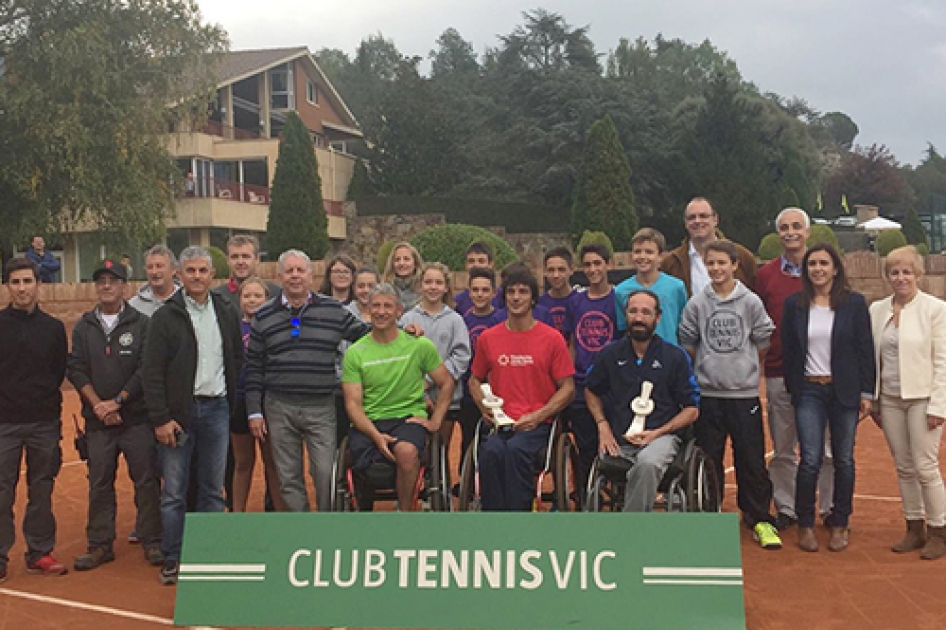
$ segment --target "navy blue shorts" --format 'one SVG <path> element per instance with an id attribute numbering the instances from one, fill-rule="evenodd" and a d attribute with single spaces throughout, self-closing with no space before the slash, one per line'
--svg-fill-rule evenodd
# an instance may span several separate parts
<path id="1" fill-rule="evenodd" d="M 422 456 L 425 450 L 429 433 L 424 426 L 416 423 L 406 422 L 406 418 L 399 418 L 395 419 L 386 419 L 375 421 L 375 426 L 379 432 L 390 435 L 396 438 L 398 442 L 409 442 L 415 446 L 419 455 Z M 356 471 L 366 470 L 373 462 L 388 461 L 369 437 L 352 425 L 349 432 L 349 447 L 353 463 L 352 469 Z"/>

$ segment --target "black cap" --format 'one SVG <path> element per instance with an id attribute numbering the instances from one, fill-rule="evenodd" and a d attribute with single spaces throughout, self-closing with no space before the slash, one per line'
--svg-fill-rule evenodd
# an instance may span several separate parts
<path id="1" fill-rule="evenodd" d="M 108 273 L 123 281 L 127 281 L 127 268 L 121 263 L 111 259 L 106 259 L 101 264 L 93 273 L 92 277 L 93 281 L 97 281 L 101 275 Z"/>

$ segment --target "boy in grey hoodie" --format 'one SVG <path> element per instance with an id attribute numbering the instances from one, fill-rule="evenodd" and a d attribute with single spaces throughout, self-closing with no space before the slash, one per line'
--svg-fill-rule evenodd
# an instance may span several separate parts
<path id="1" fill-rule="evenodd" d="M 698 443 L 715 462 L 721 491 L 724 486 L 722 463 L 727 436 L 731 439 L 738 487 L 737 504 L 743 515 L 743 519 L 763 548 L 780 549 L 781 543 L 770 508 L 773 493 L 765 461 L 765 450 L 759 394 L 760 366 L 775 327 L 759 298 L 734 277 L 738 264 L 738 253 L 731 241 L 719 240 L 705 246 L 704 263 L 712 282 L 704 291 L 694 296 L 684 309 L 678 331 L 680 343 L 694 357 L 694 369 L 701 391 L 700 418 L 694 425 Z"/>

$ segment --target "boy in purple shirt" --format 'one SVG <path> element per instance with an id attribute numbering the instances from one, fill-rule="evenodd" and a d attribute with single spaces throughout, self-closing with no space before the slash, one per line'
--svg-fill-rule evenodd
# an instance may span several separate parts
<path id="1" fill-rule="evenodd" d="M 469 332 L 472 352 L 475 356 L 477 338 L 486 330 L 506 320 L 506 310 L 497 308 L 492 304 L 496 294 L 495 274 L 491 268 L 474 267 L 469 270 L 469 287 L 468 292 L 471 302 L 470 310 L 462 315 Z M 469 370 L 463 378 L 463 394 L 459 416 L 461 431 L 461 454 L 465 453 L 474 436 L 480 413 L 470 394 L 468 386 Z"/>
<path id="2" fill-rule="evenodd" d="M 544 257 L 544 275 L 549 288 L 538 300 L 538 304 L 548 309 L 550 313 L 552 326 L 558 330 L 567 340 L 571 330 L 571 323 L 568 310 L 568 302 L 574 292 L 569 282 L 573 269 L 573 255 L 566 247 L 556 247 L 547 251 Z"/>
<path id="3" fill-rule="evenodd" d="M 465 253 L 465 268 L 468 273 L 475 268 L 482 268 L 493 270 L 494 262 L 491 248 L 485 243 L 478 240 L 469 245 Z M 462 316 L 474 308 L 469 288 L 454 295 L 454 310 Z M 498 309 L 502 307 L 501 297 L 494 291 L 492 302 L 493 306 Z"/>
<path id="4" fill-rule="evenodd" d="M 605 246 L 590 244 L 583 247 L 580 252 L 580 262 L 590 284 L 586 290 L 574 292 L 568 301 L 568 312 L 571 319 L 571 333 L 570 348 L 573 354 L 575 366 L 575 398 L 566 410 L 566 416 L 579 451 L 578 487 L 584 489 L 590 469 L 598 450 L 598 433 L 596 424 L 586 405 L 584 395 L 586 373 L 592 365 L 596 354 L 614 340 L 617 333 L 615 292 L 607 277 L 612 254 Z"/>

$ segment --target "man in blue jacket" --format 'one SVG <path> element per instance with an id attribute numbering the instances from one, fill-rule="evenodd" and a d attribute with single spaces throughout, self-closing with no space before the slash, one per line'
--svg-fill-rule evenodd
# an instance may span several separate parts
<path id="1" fill-rule="evenodd" d="M 36 265 L 39 281 L 43 283 L 56 283 L 57 275 L 62 265 L 51 252 L 47 251 L 45 241 L 42 236 L 34 236 L 31 241 L 31 246 L 25 253 L 26 258 Z"/>

